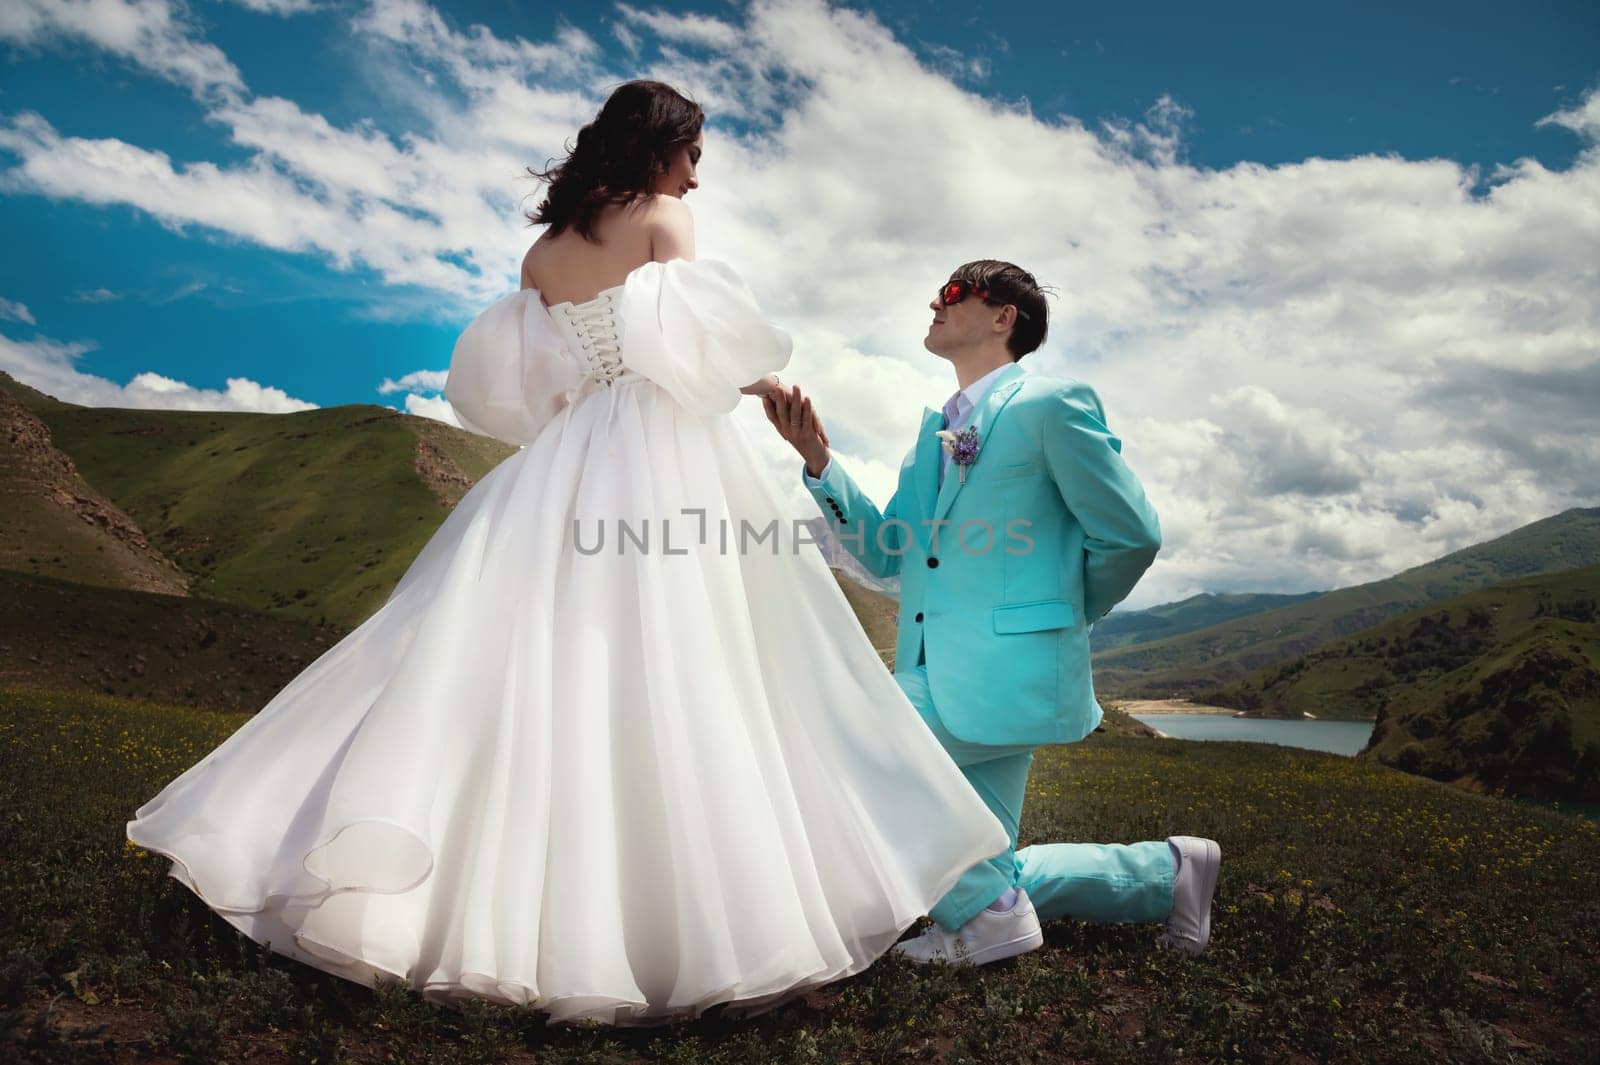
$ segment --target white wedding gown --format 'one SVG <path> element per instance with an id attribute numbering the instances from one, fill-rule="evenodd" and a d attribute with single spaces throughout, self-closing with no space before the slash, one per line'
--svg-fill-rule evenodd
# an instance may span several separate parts
<path id="1" fill-rule="evenodd" d="M 401 980 L 432 1000 L 472 996 L 547 1010 L 550 1019 L 645 1023 L 693 1016 L 718 1002 L 760 1007 L 866 968 L 971 865 L 1004 849 L 1007 837 L 885 670 L 817 550 L 784 521 L 766 473 L 731 413 L 744 386 L 788 363 L 790 338 L 763 319 L 748 288 L 722 263 L 681 260 L 643 265 L 592 302 L 546 307 L 535 289 L 495 302 L 463 332 L 453 355 L 445 395 L 466 427 L 524 446 L 491 471 L 458 503 L 376 613 L 311 664 L 230 737 L 137 810 L 127 838 L 174 860 L 169 873 L 249 938 L 351 981 Z M 741 518 L 752 532 L 739 550 Z"/>

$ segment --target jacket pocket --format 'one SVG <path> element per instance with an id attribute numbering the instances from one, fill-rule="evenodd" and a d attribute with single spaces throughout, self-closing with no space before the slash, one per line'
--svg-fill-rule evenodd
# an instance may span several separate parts
<path id="1" fill-rule="evenodd" d="M 1058 599 L 996 607 L 993 611 L 993 626 L 996 634 L 1026 632 L 1067 627 L 1073 624 L 1073 608 L 1067 601 Z"/>

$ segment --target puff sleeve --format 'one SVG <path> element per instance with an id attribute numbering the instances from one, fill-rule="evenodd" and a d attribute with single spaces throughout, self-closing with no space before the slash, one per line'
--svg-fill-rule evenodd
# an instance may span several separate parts
<path id="1" fill-rule="evenodd" d="M 453 351 L 444 392 L 450 406 L 463 428 L 516 445 L 531 444 L 546 424 L 567 404 L 582 381 L 577 366 L 564 355 L 561 339 L 536 290 L 524 289 L 500 299 L 475 318 L 459 336 Z"/>
<path id="2" fill-rule="evenodd" d="M 689 411 L 703 415 L 726 414 L 735 410 L 740 398 L 739 389 L 787 365 L 793 349 L 790 335 L 764 318 L 750 289 L 731 267 L 717 260 L 680 260 L 647 263 L 630 274 L 625 284 L 621 308 L 625 329 L 621 353 L 623 365 L 654 381 Z"/>

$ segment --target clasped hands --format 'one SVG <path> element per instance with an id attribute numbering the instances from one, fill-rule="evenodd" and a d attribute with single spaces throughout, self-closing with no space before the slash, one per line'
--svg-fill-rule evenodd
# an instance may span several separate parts
<path id="1" fill-rule="evenodd" d="M 814 410 L 811 399 L 803 394 L 798 385 L 784 387 L 773 374 L 740 391 L 761 396 L 766 416 L 781 436 L 790 443 L 805 462 L 807 471 L 812 477 L 819 477 L 829 461 L 829 440 L 820 418 Z"/>

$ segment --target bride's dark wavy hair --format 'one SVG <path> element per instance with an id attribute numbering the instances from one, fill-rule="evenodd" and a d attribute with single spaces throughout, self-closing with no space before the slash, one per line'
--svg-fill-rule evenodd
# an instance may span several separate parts
<path id="1" fill-rule="evenodd" d="M 582 127 L 563 161 L 542 171 L 528 166 L 528 174 L 548 184 L 545 198 L 528 218 L 531 224 L 549 224 L 551 236 L 571 226 L 586 240 L 595 241 L 594 226 L 601 210 L 611 204 L 628 204 L 648 193 L 655 178 L 666 172 L 668 155 L 675 146 L 693 142 L 701 132 L 705 115 L 698 105 L 668 85 L 654 80 L 635 80 L 624 83 L 613 91 L 593 121 Z"/>

